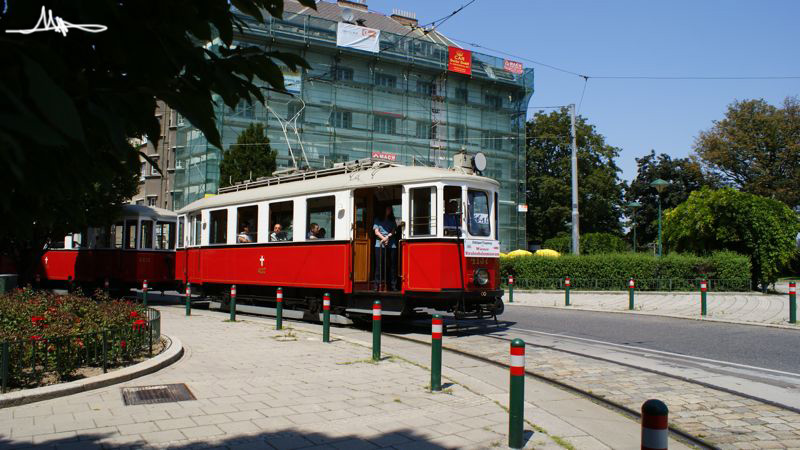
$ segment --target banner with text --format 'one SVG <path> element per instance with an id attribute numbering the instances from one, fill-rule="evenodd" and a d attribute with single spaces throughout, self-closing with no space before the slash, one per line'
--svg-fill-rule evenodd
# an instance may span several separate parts
<path id="1" fill-rule="evenodd" d="M 380 30 L 360 26 L 341 22 L 339 22 L 337 28 L 337 46 L 354 48 L 360 50 L 376 53 L 380 50 L 379 44 Z"/>
<path id="2" fill-rule="evenodd" d="M 449 47 L 448 70 L 450 71 L 467 75 L 471 75 L 471 51 L 455 47 Z"/>
<path id="3" fill-rule="evenodd" d="M 465 257 L 497 258 L 499 258 L 500 250 L 500 245 L 498 240 L 481 240 L 467 239 L 463 242 L 465 243 L 464 250 Z"/>

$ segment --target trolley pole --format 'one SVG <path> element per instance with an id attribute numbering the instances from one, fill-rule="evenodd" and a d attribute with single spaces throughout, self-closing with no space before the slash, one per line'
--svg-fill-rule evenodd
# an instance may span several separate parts
<path id="1" fill-rule="evenodd" d="M 281 330 L 282 328 L 283 299 L 283 292 L 282 287 L 278 287 L 276 295 L 276 330 Z"/>
<path id="2" fill-rule="evenodd" d="M 330 295 L 326 292 L 323 297 L 323 342 L 328 343 L 330 342 Z"/>
<path id="3" fill-rule="evenodd" d="M 377 300 L 373 304 L 373 348 L 372 357 L 373 361 L 380 361 L 381 357 L 381 315 L 382 317 L 381 302 Z"/>
<path id="4" fill-rule="evenodd" d="M 520 339 L 514 339 L 510 345 L 510 357 L 511 361 L 510 370 L 510 390 L 509 413 L 509 437 L 508 446 L 515 449 L 519 449 L 523 447 L 524 416 L 524 386 L 525 364 L 525 342 Z"/>
<path id="5" fill-rule="evenodd" d="M 700 284 L 701 290 L 701 316 L 706 316 L 707 314 L 707 282 L 704 278 L 704 280 L 702 280 Z"/>
<path id="6" fill-rule="evenodd" d="M 191 284 L 192 283 L 188 282 L 185 289 L 185 316 L 190 316 L 191 314 Z"/>
<path id="7" fill-rule="evenodd" d="M 148 283 L 146 279 L 143 282 L 142 290 L 143 296 L 143 306 L 147 307 L 148 303 L 147 299 Z"/>
<path id="8" fill-rule="evenodd" d="M 432 342 L 431 377 L 431 391 L 442 391 L 441 381 L 442 355 L 442 346 L 443 320 L 441 314 L 434 314 L 432 320 Z"/>
<path id="9" fill-rule="evenodd" d="M 642 406 L 641 421 L 642 428 L 641 439 L 641 449 L 664 450 L 668 449 L 668 406 L 663 402 L 656 399 L 649 399 Z"/>
<path id="10" fill-rule="evenodd" d="M 514 279 L 513 275 L 509 275 L 508 277 L 509 297 L 509 303 L 513 303 L 513 295 Z"/>
<path id="11" fill-rule="evenodd" d="M 570 293 L 571 281 L 569 277 L 566 277 L 564 282 L 565 288 L 565 306 L 570 306 Z"/>
<path id="12" fill-rule="evenodd" d="M 797 311 L 796 290 L 796 282 L 789 282 L 789 323 L 794 324 L 797 322 L 796 315 Z"/>
<path id="13" fill-rule="evenodd" d="M 629 281 L 629 310 L 634 310 L 635 303 L 634 302 L 635 282 L 633 278 L 632 277 Z"/>
<path id="14" fill-rule="evenodd" d="M 230 292 L 230 315 L 229 319 L 232 323 L 236 321 L 236 285 L 231 285 Z"/>

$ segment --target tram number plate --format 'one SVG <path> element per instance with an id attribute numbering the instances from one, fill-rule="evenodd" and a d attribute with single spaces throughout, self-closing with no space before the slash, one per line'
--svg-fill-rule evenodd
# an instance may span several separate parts
<path id="1" fill-rule="evenodd" d="M 499 241 L 495 240 L 483 240 L 467 239 L 465 242 L 464 251 L 465 257 L 490 258 L 499 258 L 500 248 Z"/>

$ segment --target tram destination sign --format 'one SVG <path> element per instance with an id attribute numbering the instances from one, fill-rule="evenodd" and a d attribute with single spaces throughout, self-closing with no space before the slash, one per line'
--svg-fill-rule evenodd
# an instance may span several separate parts
<path id="1" fill-rule="evenodd" d="M 499 258 L 500 250 L 500 245 L 498 240 L 484 240 L 466 239 L 464 249 L 465 257 L 495 258 Z"/>

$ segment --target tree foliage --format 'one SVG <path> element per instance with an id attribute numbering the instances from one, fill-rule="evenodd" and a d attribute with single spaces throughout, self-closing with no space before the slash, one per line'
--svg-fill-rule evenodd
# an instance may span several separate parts
<path id="1" fill-rule="evenodd" d="M 708 254 L 716 250 L 729 250 L 748 255 L 751 259 L 753 272 L 752 279 L 763 286 L 776 280 L 782 266 L 788 263 L 796 252 L 795 237 L 800 229 L 799 217 L 783 203 L 776 200 L 727 188 L 716 190 L 704 188 L 690 194 L 689 199 L 666 213 L 664 235 L 668 246 L 674 250 Z"/>
<path id="2" fill-rule="evenodd" d="M 626 212 L 629 218 L 629 226 L 633 225 L 633 209 L 626 205 L 631 202 L 637 202 L 641 205 L 635 209 L 637 245 L 655 242 L 657 238 L 658 226 L 658 192 L 649 185 L 657 179 L 663 179 L 669 183 L 661 195 L 662 210 L 672 208 L 686 201 L 691 193 L 705 186 L 718 187 L 719 182 L 717 177 L 703 172 L 700 162 L 695 157 L 683 158 L 672 158 L 666 154 L 657 155 L 653 149 L 649 154 L 636 160 L 638 169 L 636 176 L 627 188 L 625 194 Z"/>
<path id="3" fill-rule="evenodd" d="M 225 187 L 243 181 L 272 175 L 276 168 L 276 152 L 270 148 L 269 140 L 266 134 L 264 125 L 260 123 L 252 123 L 238 135 L 236 144 L 230 146 L 223 156 L 220 166 L 220 186 Z"/>
<path id="4" fill-rule="evenodd" d="M 571 160 L 570 115 L 567 107 L 547 114 L 538 111 L 526 125 L 527 141 L 527 202 L 529 206 L 527 217 L 527 235 L 529 241 L 542 242 L 570 229 L 571 219 Z M 614 161 L 620 149 L 607 144 L 604 137 L 582 117 L 576 117 L 576 128 L 578 154 L 580 229 L 581 233 L 598 232 L 620 233 L 622 186 L 619 177 L 620 170 Z"/>
<path id="5" fill-rule="evenodd" d="M 248 26 L 243 19 L 264 23 L 263 11 L 281 18 L 284 2 L 269 0 L 104 0 L 44 1 L 44 6 L 66 21 L 77 24 L 100 24 L 108 30 L 93 34 L 72 28 L 65 36 L 50 30 L 31 34 L 6 34 L 4 29 L 33 29 L 42 11 L 42 2 L 8 0 L 0 14 L 0 118 L 0 161 L 6 173 L 0 180 L 0 210 L 5 218 L 0 225 L 0 251 L 12 253 L 23 278 L 37 258 L 30 253 L 40 250 L 45 239 L 106 221 L 117 213 L 125 198 L 135 194 L 139 158 L 128 139 L 145 136 L 155 143 L 159 138 L 159 123 L 155 116 L 156 99 L 162 99 L 204 133 L 212 145 L 221 146 L 213 109 L 223 103 L 233 108 L 242 99 L 264 102 L 264 84 L 281 91 L 285 88 L 278 60 L 292 69 L 309 66 L 298 56 L 234 42 L 234 32 Z M 305 6 L 315 7 L 314 0 L 300 0 Z"/>
<path id="6" fill-rule="evenodd" d="M 730 104 L 723 120 L 715 121 L 711 129 L 701 132 L 696 140 L 695 150 L 712 171 L 720 175 L 725 182 L 744 191 L 780 200 L 793 208 L 800 206 L 800 101 L 795 97 L 785 98 L 782 108 L 772 106 L 762 99 L 739 101 Z"/>

